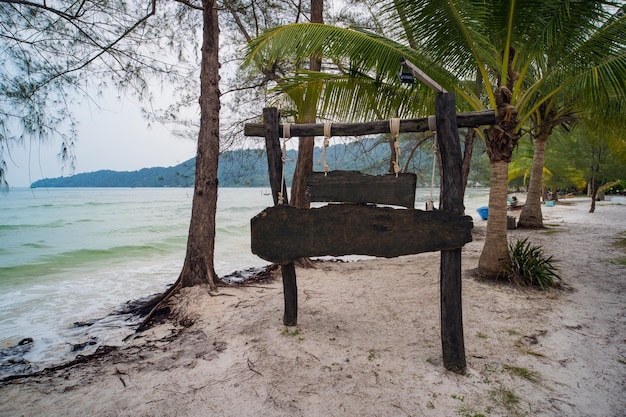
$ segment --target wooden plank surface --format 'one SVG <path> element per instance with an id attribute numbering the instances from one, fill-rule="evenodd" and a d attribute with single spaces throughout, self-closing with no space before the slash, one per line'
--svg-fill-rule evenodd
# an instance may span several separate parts
<path id="1" fill-rule="evenodd" d="M 310 172 L 307 177 L 306 186 L 306 199 L 311 202 L 338 202 L 361 203 L 375 203 L 400 206 L 410 208 L 414 207 L 416 188 L 416 175 L 407 173 L 383 175 L 367 175 L 357 171 L 331 171 L 326 175 L 322 172 Z"/>
<path id="2" fill-rule="evenodd" d="M 461 248 L 442 250 L 440 265 L 440 312 L 442 345 L 444 368 L 461 374 L 466 368 L 462 311 Z M 458 133 L 455 96 L 451 93 L 438 94 L 435 100 L 435 107 L 437 126 L 437 142 L 442 160 L 442 180 L 443 190 L 441 198 L 443 209 L 448 212 L 459 214 L 464 213 L 463 194 L 463 185 L 461 181 L 462 157 Z"/>
<path id="3" fill-rule="evenodd" d="M 289 206 L 279 206 L 267 208 L 251 220 L 252 252 L 267 261 L 285 264 L 294 259 L 327 255 L 336 256 L 355 254 L 383 257 L 393 257 L 418 253 L 460 248 L 471 240 L 472 217 L 440 211 L 429 212 L 413 209 L 398 209 L 351 204 L 332 204 L 321 208 L 307 209 L 299 209 Z"/>
<path id="4" fill-rule="evenodd" d="M 331 127 L 331 136 L 356 136 L 385 133 L 390 133 L 389 120 L 358 123 L 333 123 Z M 458 127 L 476 127 L 495 124 L 495 110 L 482 110 L 478 111 L 458 114 L 457 119 Z M 292 137 L 305 137 L 324 136 L 324 124 L 317 123 L 303 123 L 290 125 L 290 133 Z M 422 132 L 429 131 L 428 117 L 423 118 L 409 119 L 401 119 L 399 133 L 410 132 Z M 265 135 L 265 125 L 261 123 L 248 123 L 244 125 L 244 135 L 262 137 Z M 282 138 L 283 126 L 281 123 L 279 130 Z"/>

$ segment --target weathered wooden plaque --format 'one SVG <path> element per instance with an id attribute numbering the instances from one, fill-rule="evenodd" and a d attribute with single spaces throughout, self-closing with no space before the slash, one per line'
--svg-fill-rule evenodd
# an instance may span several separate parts
<path id="1" fill-rule="evenodd" d="M 414 209 L 399 209 L 353 204 L 332 204 L 321 208 L 307 209 L 299 209 L 285 205 L 281 205 L 267 208 L 251 220 L 251 240 L 252 252 L 267 261 L 284 264 L 298 258 L 330 255 L 339 256 L 351 254 L 376 256 L 388 258 L 412 254 L 461 248 L 465 244 L 471 241 L 472 217 L 443 211 L 425 211 Z"/>
<path id="2" fill-rule="evenodd" d="M 367 175 L 357 171 L 329 171 L 326 176 L 323 172 L 311 172 L 307 175 L 306 188 L 306 199 L 311 202 L 338 202 L 361 203 L 376 203 L 401 206 L 409 208 L 414 208 L 416 188 L 416 174 L 406 173 L 383 175 Z"/>

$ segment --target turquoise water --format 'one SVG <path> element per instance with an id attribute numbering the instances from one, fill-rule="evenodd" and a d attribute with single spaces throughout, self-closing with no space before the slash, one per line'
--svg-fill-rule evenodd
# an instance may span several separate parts
<path id="1" fill-rule="evenodd" d="M 51 188 L 47 189 L 13 189 L 8 193 L 0 194 L 0 349 L 17 345 L 20 340 L 30 337 L 35 340 L 25 358 L 40 367 L 63 359 L 72 354 L 70 345 L 95 340 L 112 344 L 128 331 L 127 323 L 115 323 L 105 320 L 87 328 L 75 328 L 72 323 L 104 317 L 126 302 L 162 291 L 176 280 L 184 261 L 193 190 L 182 188 L 92 189 Z M 249 219 L 273 201 L 259 189 L 221 189 L 219 194 L 216 247 L 216 272 L 220 275 L 266 263 L 249 252 Z"/>
<path id="2" fill-rule="evenodd" d="M 8 193 L 0 194 L 0 349 L 14 346 L 21 340 L 29 337 L 35 340 L 25 357 L 36 369 L 95 350 L 98 344 L 119 345 L 123 337 L 130 332 L 129 323 L 118 317 L 106 318 L 89 327 L 74 327 L 72 323 L 105 317 L 126 302 L 162 291 L 176 280 L 184 261 L 193 190 L 188 188 L 141 188 L 131 189 L 109 188 L 52 188 L 48 189 L 13 189 Z M 222 276 L 234 271 L 267 264 L 250 252 L 250 219 L 273 202 L 266 190 L 255 188 L 224 188 L 219 190 L 215 255 L 216 272 Z M 467 191 L 466 212 L 479 220 L 474 208 L 487 204 L 487 189 L 471 189 Z M 417 189 L 416 208 L 423 208 L 430 195 L 430 189 Z M 71 344 L 98 342 L 77 353 L 71 351 Z"/>

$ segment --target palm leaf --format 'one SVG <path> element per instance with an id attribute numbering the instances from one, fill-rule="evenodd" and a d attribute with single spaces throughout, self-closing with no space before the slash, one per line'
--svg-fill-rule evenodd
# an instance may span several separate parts
<path id="1" fill-rule="evenodd" d="M 401 59 L 405 57 L 427 65 L 422 69 L 443 85 L 450 85 L 450 80 L 457 80 L 427 57 L 401 44 L 375 34 L 320 24 L 301 23 L 283 26 L 269 31 L 250 42 L 244 65 L 249 65 L 255 61 L 261 66 L 287 59 L 296 63 L 306 61 L 313 53 L 332 61 L 340 63 L 342 71 L 355 74 L 362 73 L 385 80 L 395 79 L 400 68 Z"/>
<path id="2" fill-rule="evenodd" d="M 314 102 L 319 103 L 317 113 L 319 118 L 331 120 L 340 120 L 361 121 L 394 117 L 401 117 L 405 118 L 428 114 L 433 112 L 433 103 L 432 92 L 423 86 L 417 85 L 406 88 L 398 88 L 397 83 L 387 84 L 363 74 L 334 74 L 306 71 L 300 71 L 294 76 L 284 78 L 273 92 L 286 94 L 292 98 L 311 97 L 304 92 L 315 90 L 319 99 Z"/>

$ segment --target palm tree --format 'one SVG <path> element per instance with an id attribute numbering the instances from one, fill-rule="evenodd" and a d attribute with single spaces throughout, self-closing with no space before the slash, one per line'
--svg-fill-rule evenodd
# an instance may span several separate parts
<path id="1" fill-rule="evenodd" d="M 595 108 L 592 118 L 602 124 L 609 124 L 622 117 L 619 112 L 606 112 L 612 107 L 606 102 L 624 103 L 625 95 L 622 81 L 617 81 L 615 77 L 623 78 L 625 73 L 624 62 L 626 39 L 624 8 L 617 10 L 599 2 L 582 2 L 581 6 L 589 8 L 590 13 L 581 14 L 582 20 L 578 18 L 578 11 L 573 10 L 567 18 L 562 20 L 559 37 L 552 48 L 555 52 L 543 60 L 536 60 L 537 77 L 532 88 L 536 90 L 537 100 L 529 114 L 532 125 L 530 131 L 534 139 L 535 149 L 528 193 L 525 205 L 520 215 L 519 227 L 539 228 L 543 227 L 540 202 L 546 143 L 556 127 L 563 126 L 569 129 L 580 113 Z"/>
<path id="2" fill-rule="evenodd" d="M 433 79 L 460 97 L 459 110 L 492 108 L 497 110 L 497 124 L 479 133 L 485 140 L 492 167 L 487 234 L 478 267 L 485 275 L 496 277 L 509 261 L 506 230 L 506 205 L 508 164 L 519 137 L 525 132 L 524 127 L 546 107 L 562 109 L 557 101 L 584 92 L 577 101 L 598 104 L 610 91 L 623 98 L 626 87 L 626 57 L 623 43 L 626 38 L 625 19 L 611 14 L 612 1 L 527 0 L 523 2 L 507 0 L 474 1 L 464 0 L 396 0 L 383 3 L 381 11 L 389 25 L 384 36 L 363 30 L 354 30 L 322 25 L 301 24 L 279 27 L 254 40 L 249 46 L 248 59 L 274 62 L 281 59 L 304 60 L 312 51 L 319 51 L 335 72 L 326 76 L 301 72 L 283 87 L 296 88 L 302 80 L 323 85 L 319 113 L 360 119 L 392 113 L 402 117 L 424 111 L 433 95 L 420 86 L 404 91 L 396 80 L 399 60 L 404 57 L 416 64 Z M 572 49 L 572 36 L 584 47 Z"/>

